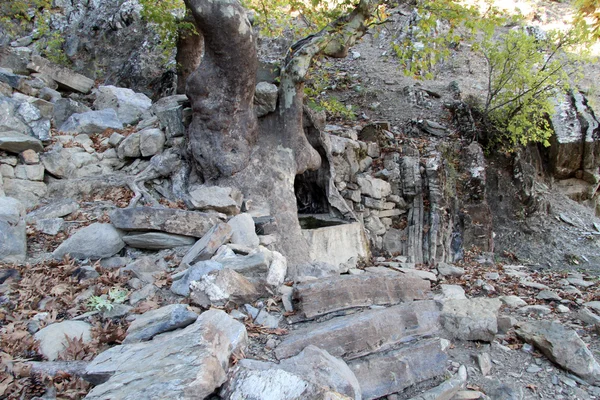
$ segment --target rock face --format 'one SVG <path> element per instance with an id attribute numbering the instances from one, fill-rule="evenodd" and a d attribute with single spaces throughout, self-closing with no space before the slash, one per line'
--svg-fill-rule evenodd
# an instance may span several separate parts
<path id="1" fill-rule="evenodd" d="M 203 399 L 209 395 L 226 381 L 230 357 L 244 350 L 248 341 L 245 327 L 222 311 L 210 310 L 202 314 L 195 322 L 184 329 L 164 334 L 149 342 L 122 345 L 111 348 L 97 356 L 87 368 L 85 373 L 105 382 L 94 388 L 87 396 L 86 399 L 125 399 L 154 398 Z"/>
<path id="2" fill-rule="evenodd" d="M 94 106 L 97 110 L 110 109 L 116 110 L 118 118 L 122 123 L 131 125 L 139 122 L 143 113 L 150 109 L 152 103 L 151 99 L 141 93 L 136 93 L 130 89 L 117 87 L 108 85 L 110 86 L 100 86 L 97 91 Z"/>
<path id="3" fill-rule="evenodd" d="M 210 230 L 219 220 L 215 217 L 204 213 L 163 208 L 143 207 L 135 207 L 115 210 L 111 215 L 111 221 L 115 227 L 124 230 L 146 231 L 151 230 L 195 237 L 200 238 Z"/>
<path id="4" fill-rule="evenodd" d="M 308 329 L 301 329 L 291 332 L 276 349 L 275 354 L 280 360 L 297 354 L 308 345 L 314 345 L 327 351 L 332 355 L 349 360 L 380 351 L 384 351 L 399 343 L 408 341 L 416 336 L 436 333 L 439 328 L 439 309 L 434 301 L 419 301 L 404 305 L 400 305 L 381 310 L 371 310 L 358 315 L 351 315 L 316 324 Z M 372 336 L 374 329 L 378 332 L 377 337 Z"/>
<path id="5" fill-rule="evenodd" d="M 110 257 L 119 252 L 125 245 L 119 232 L 110 224 L 94 223 L 78 231 L 61 244 L 53 253 L 54 258 L 60 259 L 69 254 L 73 257 L 79 259 L 84 259 L 89 258 L 94 259 L 98 259 Z"/>
<path id="6" fill-rule="evenodd" d="M 557 322 L 549 321 L 534 321 L 532 322 L 519 324 L 516 333 L 523 340 L 532 344 L 551 360 L 565 369 L 577 375 L 593 384 L 597 383 L 600 379 L 600 366 L 585 344 L 579 337 L 575 331 L 566 328 Z"/>
<path id="7" fill-rule="evenodd" d="M 127 336 L 123 342 L 124 344 L 133 343 L 150 340 L 155 336 L 162 333 L 171 331 L 185 327 L 195 322 L 198 317 L 196 313 L 189 311 L 185 305 L 181 304 L 173 304 L 155 310 L 149 311 L 138 317 L 133 321 L 127 330 Z"/>
<path id="8" fill-rule="evenodd" d="M 59 354 L 67 348 L 67 342 L 65 336 L 67 336 L 71 339 L 82 339 L 85 344 L 91 341 L 91 325 L 85 322 L 79 321 L 66 321 L 52 324 L 42 329 L 33 336 L 39 343 L 41 352 L 48 360 L 53 361 L 57 359 Z"/>
<path id="9" fill-rule="evenodd" d="M 442 351 L 441 339 L 431 339 L 384 353 L 378 353 L 349 362 L 349 366 L 360 383 L 363 394 L 363 399 L 369 400 L 383 397 L 389 394 L 399 392 L 412 385 L 442 375 L 446 372 L 447 355 Z"/>
<path id="10" fill-rule="evenodd" d="M 399 274 L 390 276 L 375 274 L 364 274 L 362 275 L 352 275 L 336 276 L 300 284 L 296 286 L 294 295 L 300 303 L 302 311 L 307 318 L 312 318 L 332 312 L 355 307 L 362 307 L 374 305 L 389 305 L 416 300 L 425 300 L 430 290 L 430 282 L 413 276 L 403 276 Z"/>
<path id="11" fill-rule="evenodd" d="M 330 398 L 345 398 L 358 400 L 362 398 L 360 386 L 356 378 L 345 362 L 332 356 L 325 351 L 314 346 L 309 346 L 296 356 L 285 360 L 278 364 L 246 359 L 241 361 L 233 372 L 231 380 L 226 384 L 220 394 L 222 398 L 239 399 L 249 399 L 254 398 L 280 400 Z"/>
<path id="12" fill-rule="evenodd" d="M 0 260 L 4 262 L 17 262 L 22 261 L 26 258 L 27 242 L 25 217 L 25 207 L 16 199 L 9 197 L 0 197 Z"/>
<path id="13" fill-rule="evenodd" d="M 467 340 L 477 340 L 491 342 L 494 338 L 498 331 L 497 322 L 497 314 L 501 304 L 500 300 L 496 299 L 478 298 L 465 300 L 448 300 L 444 302 L 440 318 L 443 328 L 456 339 Z"/>

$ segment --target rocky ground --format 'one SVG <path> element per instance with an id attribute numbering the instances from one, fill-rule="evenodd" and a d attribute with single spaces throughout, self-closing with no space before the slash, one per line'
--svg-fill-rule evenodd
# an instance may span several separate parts
<path id="1" fill-rule="evenodd" d="M 315 262 L 292 266 L 277 250 L 277 237 L 270 234 L 270 219 L 253 215 L 252 203 L 235 188 L 211 187 L 179 178 L 180 148 L 191 113 L 186 96 L 168 96 L 156 101 L 128 89 L 102 84 L 28 53 L 16 42 L 0 72 L 0 172 L 3 194 L 0 205 L 0 397 L 14 399 L 91 398 L 227 398 L 296 399 L 300 398 L 475 399 L 600 399 L 599 331 L 600 323 L 600 289 L 598 282 L 600 223 L 593 210 L 558 192 L 548 174 L 532 174 L 538 207 L 532 212 L 520 201 L 512 155 L 485 159 L 487 179 L 471 186 L 485 194 L 494 227 L 470 243 L 496 244 L 487 250 L 465 247 L 454 261 L 429 263 L 412 247 L 414 210 L 428 210 L 435 184 L 428 159 L 445 158 L 440 148 L 460 149 L 472 146 L 456 132 L 443 103 L 454 95 L 449 82 L 458 81 L 462 92 L 476 92 L 482 76 L 462 70 L 478 62 L 460 51 L 435 82 L 416 82 L 403 76 L 396 62 L 386 54 L 389 38 L 368 35 L 349 57 L 324 66 L 340 85 L 327 93 L 357 107 L 358 121 L 329 120 L 323 130 L 331 144 L 332 180 L 365 231 L 355 248 L 342 250 L 343 262 Z M 360 135 L 372 121 L 387 121 L 388 143 L 370 142 Z M 272 86 L 265 85 L 257 95 L 261 114 L 273 110 Z M 433 121 L 445 129 L 442 139 L 414 122 Z M 427 187 L 426 196 L 408 184 L 407 166 L 417 169 L 411 185 Z M 359 261 L 365 235 L 371 243 L 372 256 Z M 414 223 L 425 235 L 430 228 L 425 217 Z M 444 203 L 451 209 L 451 192 L 444 192 Z M 475 229 L 459 230 L 466 241 Z M 417 245 L 435 252 L 435 247 L 420 241 Z"/>

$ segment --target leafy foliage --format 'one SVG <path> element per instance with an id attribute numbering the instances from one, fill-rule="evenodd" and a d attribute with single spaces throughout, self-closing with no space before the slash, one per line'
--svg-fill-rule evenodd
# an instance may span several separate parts
<path id="1" fill-rule="evenodd" d="M 186 8 L 183 0 L 139 0 L 142 7 L 141 14 L 142 18 L 152 23 L 160 38 L 164 56 L 167 58 L 177 46 L 177 42 L 180 35 L 197 34 L 195 25 L 186 19 Z"/>
<path id="2" fill-rule="evenodd" d="M 532 34 L 523 29 L 513 29 L 495 38 L 494 29 L 489 29 L 474 48 L 484 56 L 488 66 L 487 75 L 488 79 L 486 99 L 480 110 L 483 120 L 491 122 L 495 134 L 492 141 L 513 147 L 533 142 L 538 142 L 548 146 L 552 130 L 548 117 L 554 113 L 553 99 L 555 95 L 568 89 L 571 81 L 575 77 L 577 70 L 576 66 L 577 58 L 565 50 L 581 42 L 580 32 L 575 29 L 568 32 L 550 31 L 541 37 Z"/>
<path id="3" fill-rule="evenodd" d="M 127 292 L 114 287 L 109 290 L 108 295 L 95 296 L 91 296 L 88 300 L 87 304 L 88 309 L 98 311 L 110 311 L 113 309 L 115 304 L 120 304 L 124 303 L 127 299 Z"/>
<path id="4" fill-rule="evenodd" d="M 51 0 L 13 0 L 9 1 L 4 1 L 0 2 L 0 27 L 7 31 L 9 34 L 14 35 L 18 34 L 24 29 L 43 11 L 51 8 Z"/>
<path id="5" fill-rule="evenodd" d="M 585 18 L 589 19 L 591 22 L 591 34 L 594 39 L 600 39 L 600 0 L 576 0 L 574 4 L 577 11 L 575 23 L 587 25 Z"/>
<path id="6" fill-rule="evenodd" d="M 322 29 L 328 24 L 350 9 L 357 2 L 354 0 L 312 0 L 308 1 L 296 0 L 242 0 L 242 4 L 248 9 L 255 13 L 255 22 L 260 26 L 262 35 L 269 37 L 276 37 L 280 36 L 288 29 L 292 29 L 294 36 L 298 38 Z"/>

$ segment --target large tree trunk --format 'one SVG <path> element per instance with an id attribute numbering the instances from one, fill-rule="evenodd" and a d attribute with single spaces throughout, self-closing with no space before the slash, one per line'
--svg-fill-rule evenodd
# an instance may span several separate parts
<path id="1" fill-rule="evenodd" d="M 201 62 L 203 53 L 204 41 L 202 36 L 199 32 L 199 28 L 195 27 L 197 32 L 193 32 L 187 29 L 179 32 L 177 43 L 176 65 L 177 71 L 177 94 L 185 94 L 187 81 L 193 72 L 197 70 Z M 195 20 L 188 11 L 183 22 L 189 23 L 195 26 Z"/>
<path id="2" fill-rule="evenodd" d="M 308 261 L 308 246 L 300 231 L 294 187 L 295 176 L 309 170 L 319 169 L 321 156 L 310 144 L 304 132 L 303 115 L 304 81 L 312 60 L 320 54 L 335 57 L 344 57 L 349 49 L 366 30 L 365 22 L 371 14 L 376 2 L 372 0 L 361 0 L 352 12 L 321 31 L 298 42 L 291 48 L 282 67 L 277 110 L 258 121 L 253 110 L 253 98 L 256 81 L 257 58 L 253 35 L 244 10 L 237 0 L 185 0 L 205 40 L 205 55 L 197 71 L 192 74 L 187 85 L 187 93 L 191 100 L 194 113 L 188 136 L 191 153 L 198 165 L 200 174 L 206 182 L 238 187 L 251 202 L 250 212 L 254 215 L 270 215 L 275 217 L 279 247 L 292 264 Z"/>

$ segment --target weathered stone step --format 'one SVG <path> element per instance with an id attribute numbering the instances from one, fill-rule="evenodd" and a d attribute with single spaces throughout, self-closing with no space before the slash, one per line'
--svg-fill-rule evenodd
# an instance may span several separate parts
<path id="1" fill-rule="evenodd" d="M 292 332 L 282 342 L 275 351 L 277 358 L 282 359 L 296 355 L 306 347 L 310 345 L 314 345 L 327 351 L 334 356 L 350 360 L 373 353 L 387 350 L 400 343 L 413 340 L 419 336 L 435 334 L 439 329 L 439 308 L 435 301 L 418 301 L 408 304 L 403 304 L 379 310 L 370 310 L 359 314 L 355 314 L 337 318 L 321 323 L 316 323 Z"/>
<path id="2" fill-rule="evenodd" d="M 376 399 L 402 390 L 413 385 L 444 374 L 446 370 L 447 357 L 443 350 L 441 339 L 436 338 L 405 346 L 397 350 L 374 354 L 351 361 L 348 364 L 358 380 L 361 387 L 364 400 Z"/>
<path id="3" fill-rule="evenodd" d="M 409 301 L 426 299 L 431 290 L 430 282 L 412 275 L 399 274 L 395 275 L 364 274 L 362 275 L 353 275 L 335 276 L 319 280 L 297 285 L 295 289 L 295 298 L 300 302 L 301 308 L 306 318 L 312 318 L 332 312 L 358 307 L 362 307 L 374 305 L 392 305 Z"/>

